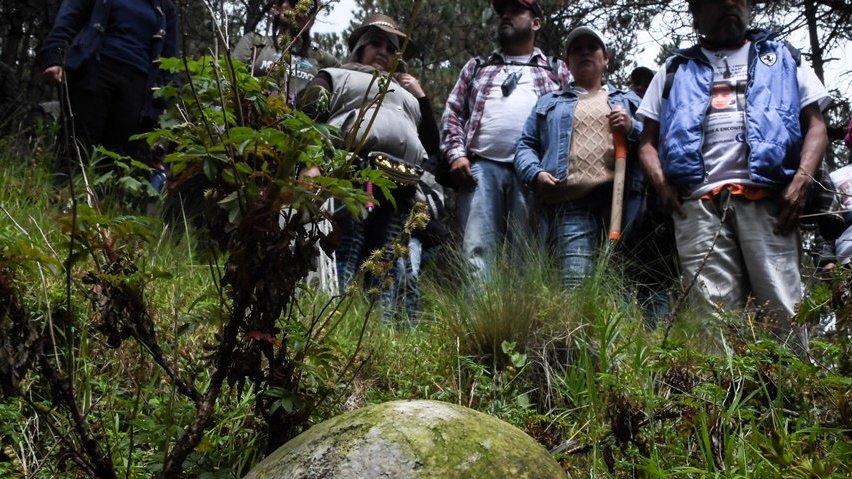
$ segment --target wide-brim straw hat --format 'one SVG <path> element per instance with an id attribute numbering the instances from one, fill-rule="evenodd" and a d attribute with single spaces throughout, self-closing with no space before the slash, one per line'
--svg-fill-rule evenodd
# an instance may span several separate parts
<path id="1" fill-rule="evenodd" d="M 381 14 L 374 14 L 367 17 L 362 23 L 362 25 L 355 29 L 349 37 L 348 42 L 348 47 L 351 53 L 361 36 L 370 28 L 377 28 L 389 34 L 394 35 L 398 38 L 400 49 L 407 38 L 407 35 L 399 29 L 397 22 L 387 15 Z M 414 55 L 415 49 L 413 42 L 410 42 L 403 56 L 407 59 Z"/>

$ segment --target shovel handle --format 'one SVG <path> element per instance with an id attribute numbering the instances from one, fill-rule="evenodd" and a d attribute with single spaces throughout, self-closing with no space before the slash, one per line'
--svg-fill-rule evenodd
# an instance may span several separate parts
<path id="1" fill-rule="evenodd" d="M 623 205 L 626 171 L 627 147 L 627 141 L 623 134 L 614 132 L 613 137 L 615 152 L 614 179 L 610 221 L 609 239 L 615 241 L 621 239 L 621 228 L 623 209 Z"/>

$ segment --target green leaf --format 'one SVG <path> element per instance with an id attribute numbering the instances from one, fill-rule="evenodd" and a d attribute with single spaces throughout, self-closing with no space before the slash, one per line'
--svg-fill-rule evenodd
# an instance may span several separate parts
<path id="1" fill-rule="evenodd" d="M 218 175 L 219 168 L 217 163 L 215 159 L 211 157 L 205 157 L 202 164 L 202 169 L 206 177 L 211 181 L 215 181 Z"/>
<path id="2" fill-rule="evenodd" d="M 159 61 L 160 63 L 160 69 L 165 70 L 171 72 L 180 72 L 184 70 L 184 64 L 182 59 L 178 57 L 161 57 Z"/>

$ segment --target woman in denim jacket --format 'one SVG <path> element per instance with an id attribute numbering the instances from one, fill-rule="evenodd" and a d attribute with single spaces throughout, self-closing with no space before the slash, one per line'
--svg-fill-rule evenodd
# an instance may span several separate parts
<path id="1" fill-rule="evenodd" d="M 541 96 L 527 121 L 517 145 L 514 165 L 516 172 L 524 183 L 534 189 L 538 204 L 539 232 L 553 249 L 561 268 L 563 285 L 569 289 L 576 287 L 593 269 L 597 250 L 609 219 L 614 173 L 614 159 L 613 132 L 625 135 L 630 143 L 638 142 L 642 127 L 640 122 L 632 118 L 630 112 L 636 108 L 627 94 L 602 82 L 609 58 L 604 37 L 591 27 L 577 27 L 567 36 L 568 66 L 574 80 L 565 91 Z M 637 207 L 638 199 L 626 198 L 624 219 L 629 222 Z"/>

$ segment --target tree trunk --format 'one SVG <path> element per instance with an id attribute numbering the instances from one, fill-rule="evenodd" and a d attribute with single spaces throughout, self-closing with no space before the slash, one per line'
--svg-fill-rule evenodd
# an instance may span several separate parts
<path id="1" fill-rule="evenodd" d="M 812 64 L 814 71 L 819 79 L 824 85 L 824 68 L 823 49 L 819 41 L 819 35 L 816 14 L 816 6 L 813 0 L 804 0 L 804 7 L 807 24 L 809 38 L 812 54 Z"/>

